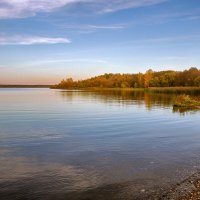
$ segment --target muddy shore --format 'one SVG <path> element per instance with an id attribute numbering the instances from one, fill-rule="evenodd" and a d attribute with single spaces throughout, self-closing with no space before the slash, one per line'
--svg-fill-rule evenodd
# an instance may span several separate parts
<path id="1" fill-rule="evenodd" d="M 166 187 L 161 187 L 147 188 L 142 190 L 138 192 L 137 189 L 137 184 L 129 182 L 120 184 L 115 184 L 107 185 L 85 191 L 77 191 L 66 193 L 65 192 L 48 194 L 46 193 L 40 193 L 36 192 L 37 194 L 36 196 L 30 195 L 33 191 L 38 191 L 37 184 L 36 185 L 32 183 L 32 192 L 27 190 L 23 187 L 20 189 L 12 188 L 13 190 L 8 189 L 5 184 L 0 184 L 1 191 L 0 192 L 0 197 L 5 200 L 19 200 L 17 199 L 24 200 L 28 199 L 31 200 L 54 200 L 52 199 L 61 200 L 68 200 L 66 199 L 75 200 L 125 200 L 123 199 L 130 200 L 200 200 L 200 171 L 199 171 L 179 183 L 168 188 Z"/>

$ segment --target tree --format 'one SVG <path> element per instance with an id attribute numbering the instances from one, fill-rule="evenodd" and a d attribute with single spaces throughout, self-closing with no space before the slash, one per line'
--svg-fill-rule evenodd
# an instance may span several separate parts
<path id="1" fill-rule="evenodd" d="M 142 73 L 138 73 L 137 76 L 137 83 L 135 85 L 139 88 L 145 87 L 144 86 L 143 78 L 144 78 Z"/>
<path id="2" fill-rule="evenodd" d="M 194 81 L 194 85 L 200 87 L 200 76 L 198 76 Z"/>
<path id="3" fill-rule="evenodd" d="M 150 68 L 149 70 L 147 70 L 144 76 L 144 87 L 146 88 L 150 86 L 151 81 L 153 77 L 153 72 Z"/>
<path id="4" fill-rule="evenodd" d="M 63 88 L 61 89 L 75 88 L 98 87 L 113 88 L 122 87 L 120 88 L 131 87 L 139 88 L 158 87 L 162 87 L 185 86 L 199 86 L 200 88 L 200 71 L 196 68 L 190 68 L 189 70 L 179 71 L 173 71 L 169 70 L 165 71 L 154 72 L 150 69 L 151 70 L 147 70 L 145 74 L 141 73 L 133 74 L 113 74 L 111 73 L 93 77 L 88 79 L 77 81 L 73 81 L 73 79 L 71 78 L 67 78 L 66 80 L 62 80 L 58 85 L 54 86 L 54 88 Z"/>

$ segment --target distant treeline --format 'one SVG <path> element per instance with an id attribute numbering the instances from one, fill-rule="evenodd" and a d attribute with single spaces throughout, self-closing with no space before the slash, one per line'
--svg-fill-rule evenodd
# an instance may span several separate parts
<path id="1" fill-rule="evenodd" d="M 53 86 L 53 88 L 63 89 L 78 88 L 88 88 L 92 87 L 105 88 L 137 88 L 160 87 L 176 87 L 195 86 L 200 87 L 200 71 L 196 68 L 190 68 L 189 70 L 179 71 L 171 71 L 173 70 L 162 71 L 156 72 L 150 69 L 145 73 L 129 74 L 113 74 L 111 73 L 98 76 L 94 77 L 84 80 L 75 81 L 71 78 L 67 78 L 66 80 L 62 80 L 58 85 Z"/>
<path id="2" fill-rule="evenodd" d="M 51 87 L 51 85 L 0 85 L 0 88 L 47 88 Z"/>

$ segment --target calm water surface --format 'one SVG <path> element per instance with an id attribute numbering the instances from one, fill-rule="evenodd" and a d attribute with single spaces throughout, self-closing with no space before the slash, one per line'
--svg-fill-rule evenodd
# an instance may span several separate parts
<path id="1" fill-rule="evenodd" d="M 141 92 L 97 91 L 66 91 L 43 89 L 0 89 L 0 199 L 7 200 L 42 199 L 40 200 L 91 199 L 144 199 L 149 195 L 153 195 L 157 192 L 164 190 L 200 169 L 200 111 L 187 111 L 173 110 L 172 103 L 175 96 L 145 94 Z"/>

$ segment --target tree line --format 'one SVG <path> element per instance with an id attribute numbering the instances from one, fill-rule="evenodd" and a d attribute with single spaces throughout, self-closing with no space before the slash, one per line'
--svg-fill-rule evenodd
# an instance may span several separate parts
<path id="1" fill-rule="evenodd" d="M 137 88 L 160 87 L 170 87 L 181 86 L 179 87 L 188 86 L 195 86 L 200 87 L 200 70 L 196 68 L 193 67 L 189 69 L 182 71 L 172 71 L 174 70 L 161 71 L 157 72 L 150 69 L 145 72 L 146 73 L 128 74 L 119 74 L 107 73 L 103 75 L 93 77 L 88 79 L 75 81 L 71 78 L 66 78 L 68 79 L 63 80 L 58 84 L 52 87 L 55 88 L 65 89 L 76 88 L 88 88 L 92 87 L 107 88 Z"/>

